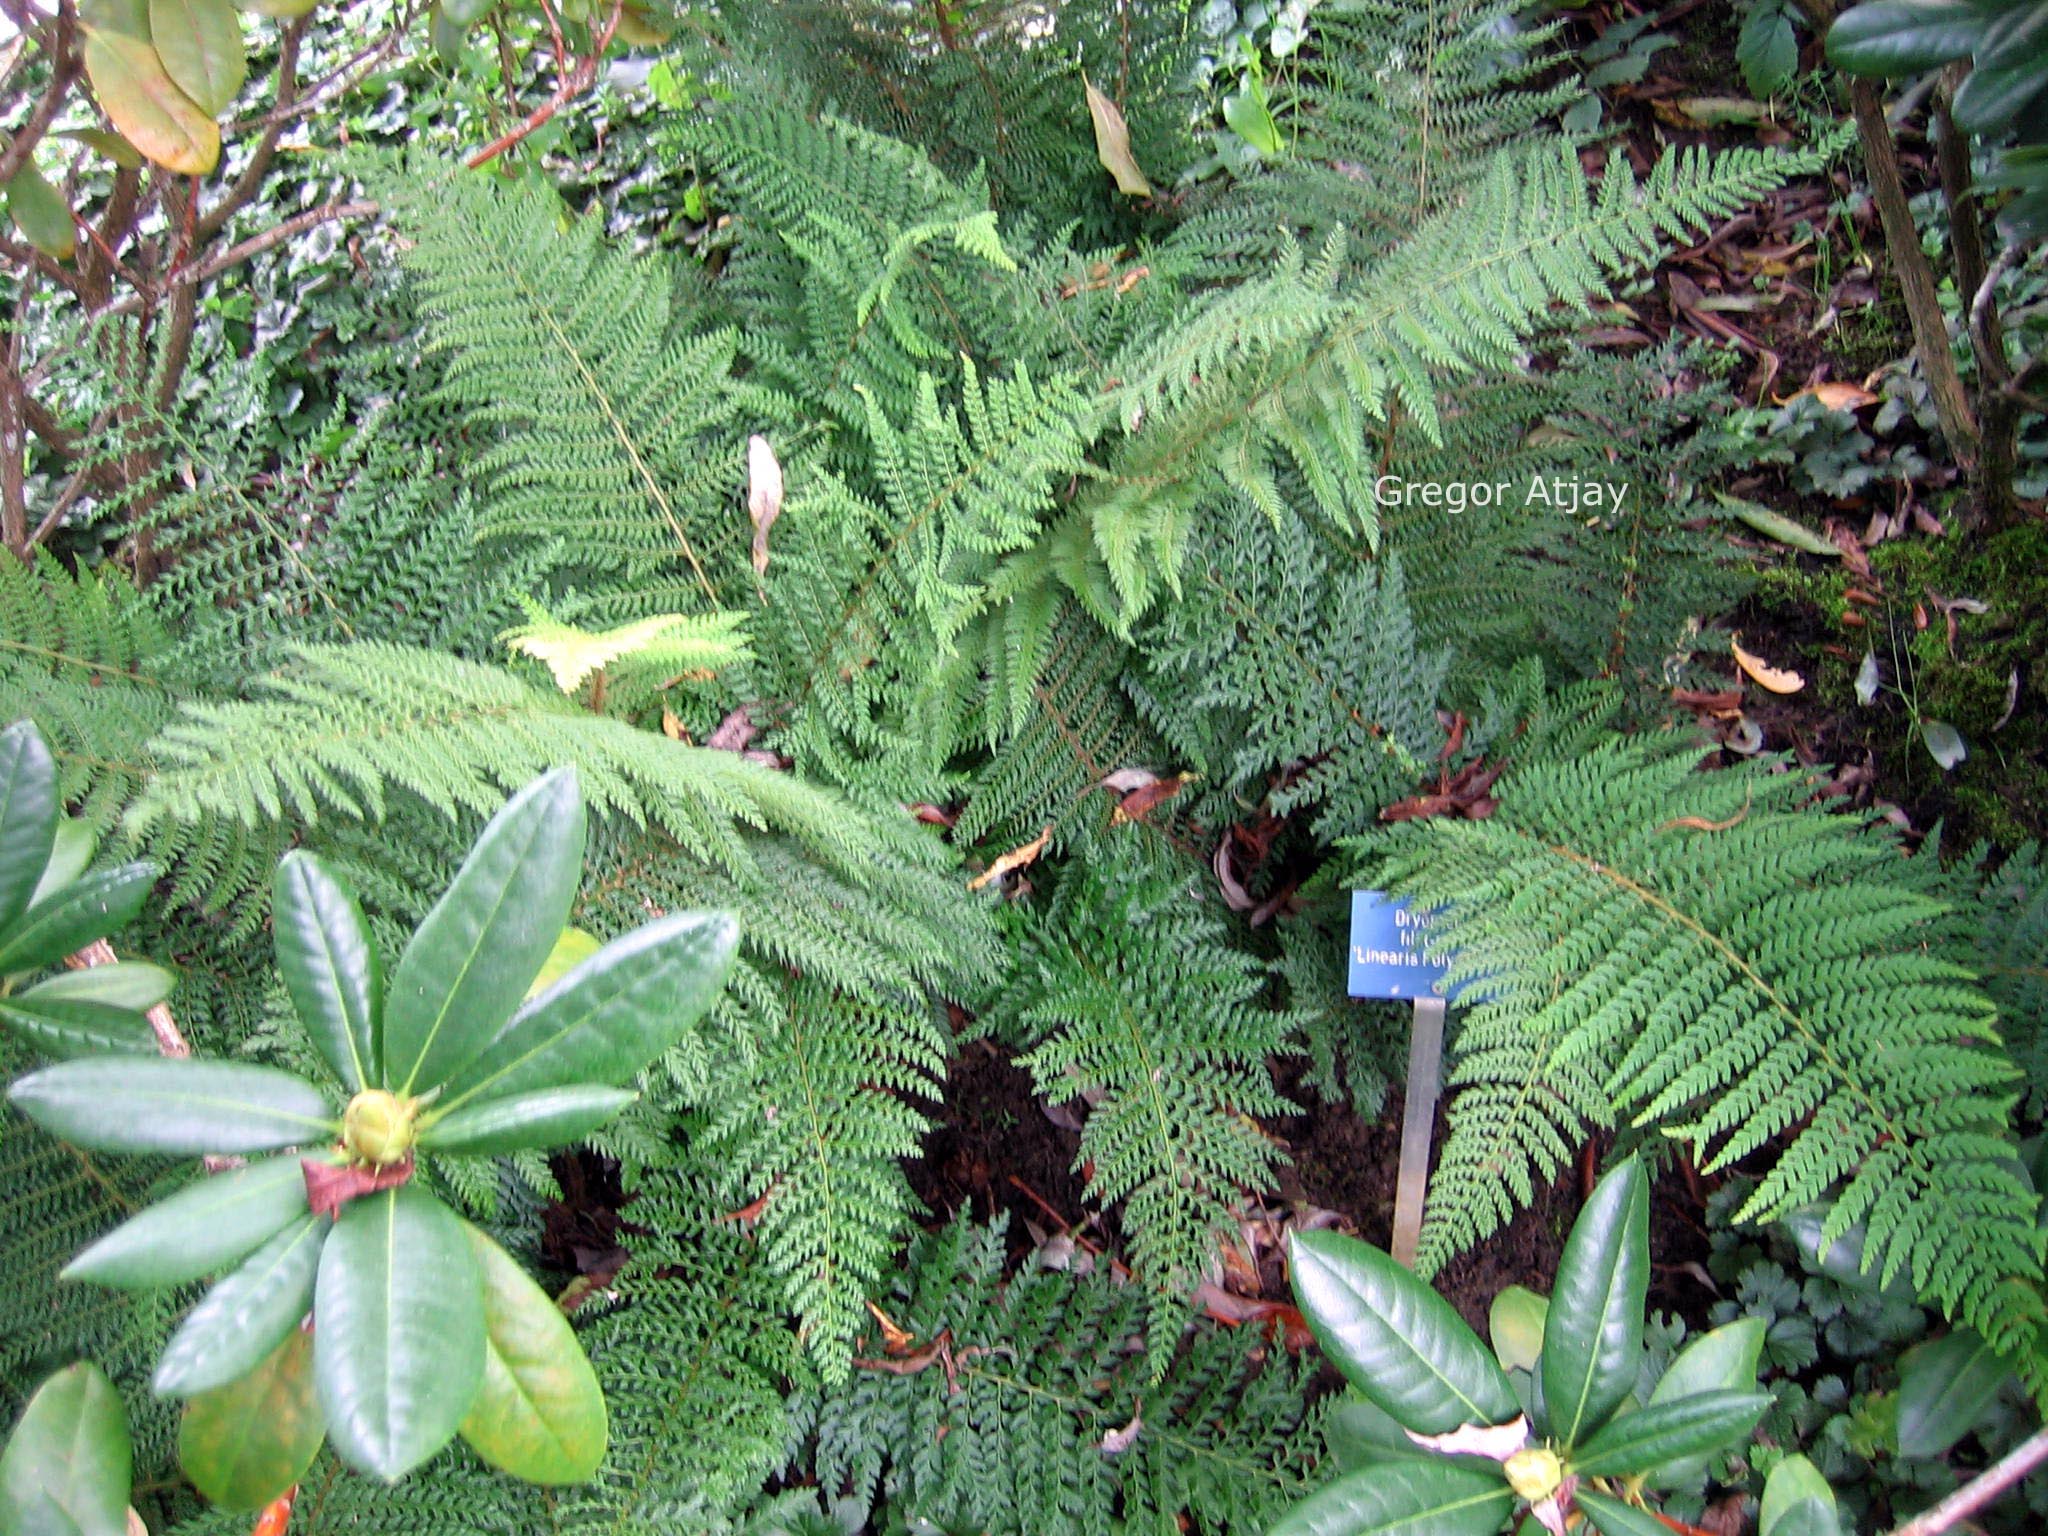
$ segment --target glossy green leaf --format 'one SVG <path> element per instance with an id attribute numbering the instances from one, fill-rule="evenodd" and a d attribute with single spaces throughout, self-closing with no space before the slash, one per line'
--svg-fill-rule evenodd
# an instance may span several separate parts
<path id="1" fill-rule="evenodd" d="M 1751 1316 L 1726 1324 L 1692 1340 L 1677 1354 L 1652 1392 L 1649 1401 L 1654 1406 L 1714 1391 L 1745 1391 L 1754 1388 L 1766 1334 L 1764 1318 Z M 1708 1456 L 1676 1458 L 1660 1465 L 1653 1475 L 1660 1487 L 1689 1482 L 1708 1466 Z"/>
<path id="2" fill-rule="evenodd" d="M 59 817 L 54 842 L 49 859 L 37 883 L 30 905 L 38 904 L 51 894 L 72 884 L 80 878 L 92 861 L 96 845 L 94 835 L 89 825 L 75 817 Z"/>
<path id="3" fill-rule="evenodd" d="M 1694 1458 L 1728 1448 L 1748 1436 L 1772 1401 L 1770 1395 L 1751 1390 L 1707 1392 L 1652 1406 L 1612 1419 L 1570 1456 L 1571 1468 L 1584 1476 L 1617 1477 L 1648 1473 L 1681 1458 Z"/>
<path id="4" fill-rule="evenodd" d="M 181 1191 L 144 1209 L 82 1252 L 63 1271 L 64 1277 L 124 1288 L 161 1288 L 199 1279 L 247 1256 L 308 1211 L 303 1171 L 296 1157 L 281 1157 L 198 1179 Z"/>
<path id="5" fill-rule="evenodd" d="M 1247 74 L 1240 88 L 1223 99 L 1223 114 L 1227 125 L 1261 154 L 1276 158 L 1284 147 L 1280 132 L 1272 115 L 1263 80 Z"/>
<path id="6" fill-rule="evenodd" d="M 1436 1458 L 1382 1463 L 1338 1479 L 1301 1502 L 1269 1529 L 1269 1536 L 1494 1536 L 1513 1508 L 1514 1496 L 1499 1471 Z"/>
<path id="7" fill-rule="evenodd" d="M 315 1346 L 315 1378 L 335 1451 L 352 1466 L 393 1481 L 434 1454 L 454 1436 L 476 1394 L 485 1365 L 485 1334 L 478 1267 L 466 1228 L 449 1210 L 412 1184 L 344 1205 L 321 1259 Z"/>
<path id="8" fill-rule="evenodd" d="M 177 978 L 168 969 L 146 962 L 126 961 L 92 966 L 58 973 L 17 994 L 22 1001 L 85 1001 L 141 1013 L 170 997 Z"/>
<path id="9" fill-rule="evenodd" d="M 44 1055 L 59 1058 L 145 1053 L 155 1049 L 155 1037 L 145 1018 L 134 1011 L 93 1002 L 38 999 L 27 993 L 11 999 L 0 999 L 0 1023 L 25 1039 Z"/>
<path id="10" fill-rule="evenodd" d="M 69 260 L 76 252 L 76 227 L 71 208 L 64 196 L 33 164 L 23 164 L 6 185 L 9 217 L 21 233 L 36 249 L 58 261 Z"/>
<path id="11" fill-rule="evenodd" d="M 1419 1433 L 1442 1433 L 1468 1423 L 1499 1424 L 1513 1419 L 1520 1410 L 1507 1379 L 1492 1354 L 1443 1298 L 1386 1254 L 1340 1234 L 1321 1231 L 1294 1235 L 1289 1248 L 1294 1293 L 1323 1349 L 1355 1388 L 1406 1428 Z"/>
<path id="12" fill-rule="evenodd" d="M 572 769 L 556 769 L 521 790 L 487 825 L 449 888 L 418 928 L 397 966 L 385 1008 L 383 1047 L 386 1086 L 406 1094 L 442 1083 L 483 1049 L 513 1012 L 564 928 L 580 877 L 585 826 L 582 796 Z"/>
<path id="13" fill-rule="evenodd" d="M 548 1149 L 581 1140 L 613 1117 L 638 1096 L 633 1091 L 586 1083 L 470 1104 L 424 1126 L 419 1145 L 435 1150 L 468 1154 L 499 1155 L 527 1149 Z"/>
<path id="14" fill-rule="evenodd" d="M 52 854 L 59 817 L 54 760 L 33 723 L 20 721 L 0 732 L 0 934 L 27 911 L 43 871 Z"/>
<path id="15" fill-rule="evenodd" d="M 305 1316 L 312 1302 L 322 1248 L 331 1238 L 327 1219 L 308 1215 L 286 1226 L 213 1287 L 186 1318 L 161 1355 L 153 1379 L 153 1388 L 161 1396 L 190 1396 L 223 1387 L 255 1368 Z"/>
<path id="16" fill-rule="evenodd" d="M 1809 1459 L 1799 1454 L 1781 1460 L 1767 1477 L 1759 1509 L 1758 1536 L 1841 1536 L 1833 1490 Z"/>
<path id="17" fill-rule="evenodd" d="M 1632 1390 L 1640 1369 L 1644 1312 L 1649 1276 L 1649 1184 L 1640 1162 L 1631 1157 L 1602 1178 L 1575 1222 L 1562 1252 L 1547 1314 L 1540 1372 L 1552 1436 L 1561 1446 L 1573 1446 L 1607 1419 Z"/>
<path id="18" fill-rule="evenodd" d="M 1354 1471 L 1393 1458 L 1434 1458 L 1438 1453 L 1420 1448 L 1394 1419 L 1369 1400 L 1348 1391 L 1330 1409 L 1324 1419 L 1324 1436 L 1340 1472 Z"/>
<path id="19" fill-rule="evenodd" d="M 195 1155 L 255 1152 L 332 1141 L 339 1124 L 319 1091 L 287 1072 L 255 1064 L 159 1058 L 110 1058 L 62 1063 L 20 1078 L 9 1089 L 9 1098 L 36 1123 L 60 1138 L 97 1150 Z"/>
<path id="20" fill-rule="evenodd" d="M 229 0 L 149 0 L 151 38 L 167 75 L 196 105 L 217 118 L 232 105 L 246 78 L 246 56 L 238 17 Z"/>
<path id="21" fill-rule="evenodd" d="M 1512 1285 L 1497 1294 L 1489 1309 L 1489 1332 L 1495 1353 L 1504 1369 L 1533 1371 L 1540 1356 L 1548 1300 L 1524 1286 Z"/>
<path id="22" fill-rule="evenodd" d="M 125 1536 L 132 1474 L 132 1447 L 121 1398 L 97 1366 L 81 1361 L 48 1378 L 33 1395 L 0 1456 L 0 1536 L 31 1536 L 38 1507 L 53 1508 L 84 1536 Z"/>
<path id="23" fill-rule="evenodd" d="M 2037 3 L 2009 6 L 1989 24 L 1973 59 L 1973 66 L 1953 98 L 1952 112 L 1955 123 L 1963 132 L 1988 136 L 2001 133 L 2048 92 L 2048 6 Z"/>
<path id="24" fill-rule="evenodd" d="M 253 1371 L 227 1386 L 194 1397 L 185 1407 L 179 1431 L 179 1462 L 188 1479 L 210 1502 L 230 1510 L 255 1511 L 284 1494 L 306 1471 L 324 1438 L 325 1429 L 314 1391 L 311 1334 L 295 1327 Z"/>
<path id="25" fill-rule="evenodd" d="M 478 1099 L 498 1099 L 571 1084 L 616 1084 L 631 1078 L 694 1025 L 722 989 L 738 940 L 738 924 L 727 914 L 686 912 L 660 918 L 607 944 L 542 995 L 527 1003 L 477 1058 L 450 1081 L 449 1110 Z"/>
<path id="26" fill-rule="evenodd" d="M 1578 1506 L 1601 1536 L 1672 1536 L 1669 1528 L 1645 1511 L 1591 1490 L 1581 1489 L 1574 1495 Z"/>
<path id="27" fill-rule="evenodd" d="M 10 931 L 0 949 L 0 974 L 12 974 L 52 965 L 132 921 L 151 893 L 158 872 L 148 863 L 133 863 L 89 874 L 35 903 Z"/>
<path id="28" fill-rule="evenodd" d="M 282 860 L 273 879 L 273 926 L 279 970 L 300 1020 L 318 1050 L 351 1095 L 381 1082 L 379 1025 L 383 1004 L 383 975 L 378 953 L 353 893 L 318 858 L 296 850 Z"/>
<path id="29" fill-rule="evenodd" d="M 486 1350 L 481 1384 L 459 1430 L 465 1440 L 487 1462 L 525 1481 L 556 1485 L 587 1481 L 602 1462 L 607 1442 L 607 1410 L 595 1373 L 560 1308 L 500 1247 L 475 1228 L 468 1229 L 481 1273 Z"/>
<path id="30" fill-rule="evenodd" d="M 1893 78 L 1920 72 L 1969 55 L 1985 30 L 1987 15 L 1973 0 L 1878 0 L 1848 8 L 1828 31 L 1826 50 L 1829 61 L 1850 74 Z"/>
<path id="31" fill-rule="evenodd" d="M 2013 1373 L 2009 1364 L 1975 1333 L 1958 1328 L 1942 1338 L 1917 1345 L 1901 1358 L 1897 1413 L 1898 1448 L 1903 1457 L 1930 1458 L 1943 1455 L 1975 1427 Z"/>

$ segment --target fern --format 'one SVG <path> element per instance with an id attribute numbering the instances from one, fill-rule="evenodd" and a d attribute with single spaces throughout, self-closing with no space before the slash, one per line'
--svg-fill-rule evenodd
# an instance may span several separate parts
<path id="1" fill-rule="evenodd" d="M 1174 1344 L 1173 1311 L 1210 1266 L 1216 1242 L 1228 1232 L 1242 1191 L 1264 1188 L 1279 1154 L 1251 1116 L 1287 1112 L 1264 1067 L 1281 1040 L 1282 1018 L 1253 1004 L 1263 985 L 1262 967 L 1224 941 L 1221 921 L 1199 903 L 1169 856 L 1142 853 L 1127 839 L 1065 872 L 1053 901 L 1022 944 L 1017 967 L 980 1027 L 1020 1046 L 1039 1092 L 1055 1103 L 1092 1100 L 1077 1152 L 1093 1198 L 1121 1203 L 1138 1276 L 1156 1300 L 1146 1349 L 1153 1372 L 1163 1370 Z"/>
<path id="2" fill-rule="evenodd" d="M 2033 1193 L 2013 1171 L 2009 1118 L 2018 1084 L 2012 1065 L 1993 1048 L 1992 1007 L 1961 968 L 1915 949 L 1915 928 L 1941 909 L 1894 878 L 1895 848 L 1851 819 L 1799 807 L 1806 781 L 1754 767 L 1701 775 L 1682 741 L 1607 741 L 1583 754 L 1528 763 L 1512 776 L 1493 819 L 1412 823 L 1364 844 L 1377 885 L 1447 912 L 1432 935 L 1454 956 L 1452 978 L 1482 978 L 1483 996 L 1456 1033 L 1450 1131 L 1432 1188 L 1421 1261 L 1431 1270 L 1491 1231 L 1563 1164 L 1589 1130 L 1620 1118 L 1692 1143 L 1708 1171 L 1784 1142 L 1739 1219 L 1768 1219 L 1831 1195 L 1830 1238 L 1864 1223 L 1866 1264 L 1886 1281 L 1899 1274 L 2018 1361 L 2038 1391 L 2048 1380 L 2033 1351 L 2042 1260 Z"/>
<path id="3" fill-rule="evenodd" d="M 1053 1536 L 1126 1530 L 1259 1531 L 1303 1488 L 1307 1371 L 1286 1356 L 1248 1347 L 1245 1337 L 1209 1327 L 1196 1332 L 1162 1379 L 1153 1380 L 1126 1341 L 1140 1321 L 1141 1299 L 1100 1272 L 1088 1278 L 1041 1270 L 1005 1276 L 1005 1230 L 957 1223 L 920 1240 L 880 1306 L 893 1324 L 933 1354 L 925 1367 L 899 1375 L 878 1347 L 844 1385 L 799 1406 L 815 1424 L 811 1466 L 825 1490 L 871 1515 L 884 1506 L 914 1526 Z"/>

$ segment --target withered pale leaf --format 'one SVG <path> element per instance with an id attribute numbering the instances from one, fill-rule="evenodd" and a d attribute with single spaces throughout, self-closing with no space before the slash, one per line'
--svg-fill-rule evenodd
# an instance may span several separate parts
<path id="1" fill-rule="evenodd" d="M 748 510 L 754 527 L 752 562 L 757 574 L 765 573 L 769 559 L 768 546 L 769 531 L 781 511 L 784 495 L 784 479 L 778 460 L 766 438 L 756 433 L 748 440 Z"/>
<path id="2" fill-rule="evenodd" d="M 1105 1455 L 1118 1455 L 1129 1449 L 1136 1440 L 1142 1429 L 1142 1419 L 1140 1414 L 1134 1413 L 1127 1425 L 1105 1432 L 1099 1446 Z"/>
<path id="3" fill-rule="evenodd" d="M 1036 861 L 1049 842 L 1052 827 L 1048 824 L 1034 840 L 998 857 L 987 869 L 968 881 L 968 890 L 979 890 Z"/>
<path id="4" fill-rule="evenodd" d="M 1120 109 L 1114 101 L 1093 85 L 1084 74 L 1083 82 L 1094 133 L 1099 161 L 1112 175 L 1120 191 L 1131 196 L 1152 196 L 1154 189 L 1135 159 L 1130 143 L 1128 127 Z"/>
<path id="5" fill-rule="evenodd" d="M 1468 1424 L 1442 1434 L 1419 1434 L 1411 1430 L 1404 1432 L 1417 1444 L 1447 1455 L 1468 1454 L 1503 1462 L 1530 1443 L 1530 1431 L 1527 1416 L 1520 1416 L 1506 1424 L 1497 1426 Z"/>
<path id="6" fill-rule="evenodd" d="M 1731 639 L 1730 646 L 1736 664 L 1744 673 L 1763 688 L 1778 694 L 1793 694 L 1804 688 L 1806 680 L 1797 671 L 1778 668 L 1740 646 L 1739 640 Z"/>

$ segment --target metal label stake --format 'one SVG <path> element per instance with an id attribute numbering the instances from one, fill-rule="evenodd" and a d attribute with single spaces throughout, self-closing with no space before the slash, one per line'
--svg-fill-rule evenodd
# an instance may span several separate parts
<path id="1" fill-rule="evenodd" d="M 1429 961 L 1418 941 L 1427 919 L 1380 892 L 1354 891 L 1347 989 L 1352 997 L 1413 1001 L 1413 1017 L 1404 1105 L 1391 1250 L 1395 1260 L 1412 1269 L 1416 1258 L 1431 1160 L 1435 1113 L 1440 1096 L 1446 1001 L 1436 990 L 1447 974 L 1448 964 Z"/>

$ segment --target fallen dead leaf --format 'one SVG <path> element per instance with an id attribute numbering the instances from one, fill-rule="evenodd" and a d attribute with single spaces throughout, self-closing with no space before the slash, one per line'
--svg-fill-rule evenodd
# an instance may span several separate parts
<path id="1" fill-rule="evenodd" d="M 1780 404 L 1788 404 L 1803 396 L 1812 396 L 1827 410 L 1852 411 L 1878 402 L 1878 397 L 1867 390 L 1853 383 L 1837 381 L 1810 385 L 1778 400 Z"/>
<path id="2" fill-rule="evenodd" d="M 978 890 L 1001 880 L 1006 876 L 1035 862 L 1049 842 L 1052 827 L 1048 824 L 1034 840 L 998 857 L 988 868 L 968 881 L 968 890 Z"/>
<path id="3" fill-rule="evenodd" d="M 1777 668 L 1742 647 L 1737 639 L 1730 639 L 1731 652 L 1739 668 L 1761 687 L 1778 694 L 1792 694 L 1804 689 L 1805 679 L 1796 671 Z"/>
<path id="4" fill-rule="evenodd" d="M 1154 190 L 1135 158 L 1131 148 L 1128 128 L 1122 112 L 1114 101 L 1094 86 L 1084 73 L 1083 80 L 1099 161 L 1112 175 L 1120 191 L 1131 196 L 1151 196 Z"/>
<path id="5" fill-rule="evenodd" d="M 768 542 L 769 530 L 779 515 L 784 497 L 784 481 L 779 462 L 765 436 L 754 434 L 748 439 L 748 510 L 754 529 L 752 548 L 752 562 L 757 574 L 764 574 L 768 564 Z"/>

